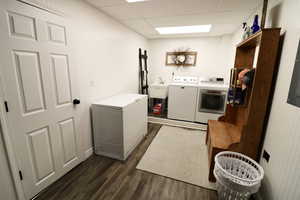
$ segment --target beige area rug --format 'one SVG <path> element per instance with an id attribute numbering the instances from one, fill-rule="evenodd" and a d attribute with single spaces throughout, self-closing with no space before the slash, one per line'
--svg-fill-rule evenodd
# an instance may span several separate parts
<path id="1" fill-rule="evenodd" d="M 206 133 L 202 131 L 176 127 L 166 126 L 162 126 L 141 160 L 137 166 L 138 169 L 164 176 L 199 186 L 210 189 L 215 189 L 215 184 L 208 181 L 208 172 L 209 174 L 207 148 L 205 142 Z"/>

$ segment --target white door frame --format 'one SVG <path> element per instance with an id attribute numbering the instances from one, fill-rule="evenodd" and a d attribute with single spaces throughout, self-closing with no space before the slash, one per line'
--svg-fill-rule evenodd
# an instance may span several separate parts
<path id="1" fill-rule="evenodd" d="M 4 105 L 5 97 L 5 91 L 3 87 L 3 83 L 1 71 L 0 72 L 0 119 L 2 127 L 3 140 L 6 150 L 7 150 L 7 154 L 9 165 L 11 169 L 13 182 L 15 186 L 16 196 L 17 196 L 19 200 L 25 200 L 25 196 L 22 185 L 19 175 L 19 169 L 17 165 L 17 160 L 16 156 L 14 152 L 13 146 L 11 142 L 11 138 L 10 138 L 7 124 L 7 120 L 6 113 Z"/>
<path id="2" fill-rule="evenodd" d="M 15 187 L 16 195 L 18 199 L 19 200 L 27 200 L 25 196 L 25 195 L 19 173 L 19 168 L 17 164 L 17 157 L 16 157 L 8 127 L 8 121 L 6 113 L 6 111 L 4 103 L 6 99 L 6 93 L 3 80 L 3 73 L 1 69 L 1 62 L 0 64 L 0 120 L 2 127 L 2 131 L 4 147 L 6 150 L 9 166 L 11 170 L 13 182 Z M 26 0 L 13 0 L 15 1 L 19 1 L 19 2 L 27 4 L 29 6 L 33 6 L 33 7 L 41 9 L 45 11 L 59 16 L 63 17 L 65 16 L 61 13 L 56 12 L 58 11 L 49 10 L 49 8 L 44 8 L 39 5 L 32 4 L 30 1 Z M 80 156 L 79 155 L 80 162 L 84 161 L 86 158 L 82 143 L 82 137 L 83 136 L 79 135 L 79 139 L 78 148 Z M 76 114 L 79 120 L 80 118 L 78 115 L 80 112 L 81 108 L 79 108 Z M 78 82 L 77 76 L 77 73 L 75 73 L 75 77 Z M 79 88 L 77 81 L 75 87 Z M 76 65 L 75 67 L 75 72 L 77 71 Z M 83 131 L 81 129 L 81 127 L 79 131 Z"/>

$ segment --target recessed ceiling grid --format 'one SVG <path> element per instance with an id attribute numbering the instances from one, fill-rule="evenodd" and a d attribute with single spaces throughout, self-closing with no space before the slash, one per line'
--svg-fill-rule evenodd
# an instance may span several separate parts
<path id="1" fill-rule="evenodd" d="M 181 36 L 216 36 L 233 33 L 237 28 L 248 16 L 254 12 L 263 0 L 149 0 L 141 2 L 129 3 L 125 0 L 85 0 L 90 4 L 132 29 L 148 38 L 176 37 Z M 181 26 L 204 25 L 207 24 L 213 24 L 210 33 L 203 33 L 179 35 L 160 35 L 155 29 L 156 27 L 171 26 Z"/>

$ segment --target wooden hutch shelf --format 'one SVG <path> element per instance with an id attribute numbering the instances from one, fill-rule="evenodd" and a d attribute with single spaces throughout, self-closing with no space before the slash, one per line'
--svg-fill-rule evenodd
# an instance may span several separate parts
<path id="1" fill-rule="evenodd" d="M 253 69 L 254 63 L 255 51 L 258 51 L 254 79 L 251 87 L 248 92 L 248 100 L 247 104 L 243 106 L 227 105 L 227 109 L 224 116 L 220 117 L 219 120 L 209 120 L 206 141 L 208 148 L 210 169 L 209 180 L 212 181 L 216 181 L 213 175 L 214 163 L 214 158 L 217 153 L 228 150 L 242 153 L 258 161 L 260 155 L 259 148 L 264 136 L 263 130 L 264 122 L 266 117 L 267 107 L 270 102 L 270 97 L 272 82 L 274 78 L 274 71 L 276 68 L 276 63 L 279 45 L 280 35 L 280 28 L 272 28 L 270 29 L 263 29 L 237 45 L 236 49 L 235 68 L 246 68 Z"/>

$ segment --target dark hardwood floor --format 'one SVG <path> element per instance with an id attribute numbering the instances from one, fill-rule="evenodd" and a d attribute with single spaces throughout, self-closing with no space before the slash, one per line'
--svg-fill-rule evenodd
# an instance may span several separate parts
<path id="1" fill-rule="evenodd" d="M 147 137 L 146 137 L 131 155 L 126 162 L 122 162 L 100 156 L 94 155 L 79 165 L 38 195 L 36 199 L 39 200 L 120 200 L 217 200 L 217 195 L 215 191 L 204 189 L 200 187 L 171 179 L 139 170 L 136 169 L 136 166 L 160 128 L 162 126 L 155 124 L 149 124 Z"/>

